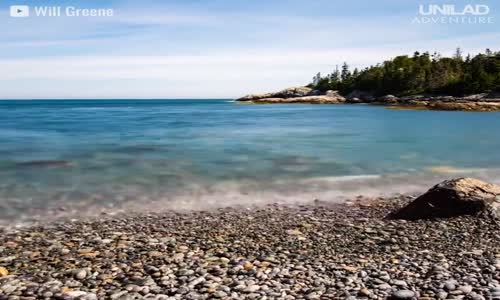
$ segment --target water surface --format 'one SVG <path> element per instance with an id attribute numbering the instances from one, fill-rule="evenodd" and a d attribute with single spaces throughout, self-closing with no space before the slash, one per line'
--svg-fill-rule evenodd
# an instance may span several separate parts
<path id="1" fill-rule="evenodd" d="M 379 194 L 423 190 L 438 180 L 455 176 L 472 175 L 493 181 L 497 181 L 500 165 L 500 113 L 488 113 L 391 110 L 381 106 L 355 105 L 246 105 L 222 100 L 72 100 L 0 101 L 0 220 L 6 221 L 40 218 L 49 212 L 54 215 L 72 212 L 92 214 L 102 209 L 132 208 L 195 208 L 276 201 L 309 201 L 316 198 L 332 201 L 358 194 Z"/>

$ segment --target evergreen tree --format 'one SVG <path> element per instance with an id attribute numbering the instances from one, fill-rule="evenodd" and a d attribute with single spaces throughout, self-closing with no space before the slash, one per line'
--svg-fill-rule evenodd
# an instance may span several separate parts
<path id="1" fill-rule="evenodd" d="M 398 96 L 425 93 L 459 95 L 496 91 L 500 91 L 500 51 L 495 52 L 487 49 L 484 54 L 479 54 L 473 57 L 469 53 L 464 60 L 461 48 L 457 48 L 452 57 L 442 57 L 438 52 L 433 54 L 416 52 L 410 57 L 403 55 L 373 66 L 360 70 L 356 68 L 351 74 L 347 63 L 342 64 L 340 73 L 338 67 L 330 74 L 325 77 L 318 73 L 314 78 L 312 86 L 322 91 L 330 89 L 339 91 L 344 94 L 357 90 L 373 93 L 375 95 L 393 94 Z"/>

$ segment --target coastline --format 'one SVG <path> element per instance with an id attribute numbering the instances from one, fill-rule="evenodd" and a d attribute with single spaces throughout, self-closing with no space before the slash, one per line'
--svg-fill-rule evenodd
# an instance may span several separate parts
<path id="1" fill-rule="evenodd" d="M 234 100 L 235 102 L 257 104 L 361 104 L 384 105 L 397 109 L 433 110 L 452 111 L 481 111 L 485 112 L 496 111 L 500 111 L 500 96 L 496 94 L 478 94 L 459 97 L 452 96 L 434 95 L 412 95 L 400 97 L 392 95 L 386 95 L 377 97 L 362 91 L 354 91 L 344 96 L 337 91 L 331 91 L 322 92 L 306 87 L 292 87 L 280 91 L 262 94 L 250 94 Z"/>
<path id="2" fill-rule="evenodd" d="M 316 299 L 366 299 L 373 298 L 410 299 L 443 299 L 448 296 L 472 299 L 484 299 L 499 291 L 500 246 L 499 225 L 492 220 L 472 217 L 431 220 L 409 221 L 384 219 L 387 214 L 412 200 L 410 195 L 390 198 L 358 198 L 343 204 L 335 204 L 318 201 L 304 205 L 284 205 L 272 204 L 256 208 L 227 208 L 210 211 L 109 216 L 90 221 L 68 221 L 4 232 L 0 236 L 1 261 L 4 276 L 0 277 L 0 289 L 5 296 L 68 299 L 206 299 L 210 298 L 231 299 L 289 299 L 293 298 Z"/>

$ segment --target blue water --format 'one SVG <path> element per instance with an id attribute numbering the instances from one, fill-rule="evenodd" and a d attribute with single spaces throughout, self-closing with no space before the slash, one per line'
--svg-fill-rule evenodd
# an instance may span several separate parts
<path id="1" fill-rule="evenodd" d="M 210 203 L 231 204 L 240 201 L 266 201 L 262 198 L 286 199 L 296 195 L 303 197 L 331 197 L 352 193 L 389 189 L 389 185 L 396 183 L 391 191 L 405 192 L 404 184 L 420 181 L 426 184 L 437 178 L 471 174 L 494 181 L 500 168 L 500 113 L 490 113 L 393 110 L 380 106 L 356 105 L 251 105 L 234 103 L 228 100 L 78 100 L 8 101 L 0 101 L 0 219 L 9 220 L 29 216 L 41 216 L 48 211 L 95 211 L 103 207 L 114 208 L 129 205 L 143 207 L 150 205 L 188 207 Z"/>

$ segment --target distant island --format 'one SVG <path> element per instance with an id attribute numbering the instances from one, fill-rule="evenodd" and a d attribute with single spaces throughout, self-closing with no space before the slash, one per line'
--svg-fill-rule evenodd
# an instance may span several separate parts
<path id="1" fill-rule="evenodd" d="M 381 104 L 418 109 L 449 110 L 500 111 L 500 51 L 496 52 L 486 49 L 485 53 L 480 53 L 474 56 L 468 55 L 464 58 L 460 49 L 457 48 L 453 57 L 443 57 L 438 53 L 431 54 L 415 52 L 413 56 L 403 55 L 361 70 L 355 68 L 352 72 L 346 62 L 342 66 L 340 71 L 337 67 L 332 73 L 323 76 L 319 73 L 314 77 L 312 82 L 306 86 L 288 88 L 278 92 L 248 95 L 238 99 L 239 102 L 266 104 L 267 103 L 301 103 L 324 104 L 359 103 Z"/>

